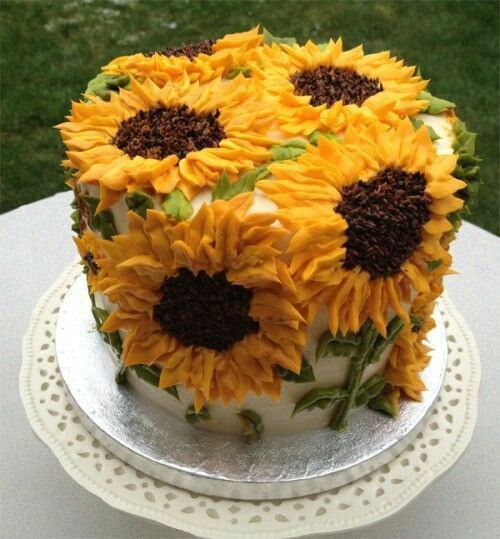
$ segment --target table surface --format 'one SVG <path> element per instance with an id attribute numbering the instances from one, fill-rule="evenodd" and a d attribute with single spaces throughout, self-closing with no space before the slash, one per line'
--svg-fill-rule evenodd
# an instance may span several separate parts
<path id="1" fill-rule="evenodd" d="M 2 399 L 1 428 L 1 501 L 0 537 L 132 537 L 160 537 L 183 538 L 191 535 L 116 510 L 82 488 L 67 475 L 49 449 L 35 437 L 25 416 L 18 392 L 18 375 L 21 362 L 21 342 L 28 325 L 29 316 L 39 298 L 76 255 L 70 236 L 69 205 L 72 193 L 61 193 L 52 197 L 20 208 L 0 216 L 2 325 L 1 357 L 3 364 L 0 393 Z M 394 516 L 371 527 L 336 536 L 350 538 L 419 538 L 498 537 L 500 533 L 500 463 L 498 445 L 500 438 L 498 414 L 500 408 L 498 354 L 500 347 L 498 315 L 500 304 L 498 278 L 500 263 L 500 238 L 465 222 L 453 249 L 455 268 L 461 274 L 447 278 L 447 291 L 474 334 L 478 344 L 482 367 L 478 423 L 469 447 L 450 471 L 432 484 L 416 499 Z"/>

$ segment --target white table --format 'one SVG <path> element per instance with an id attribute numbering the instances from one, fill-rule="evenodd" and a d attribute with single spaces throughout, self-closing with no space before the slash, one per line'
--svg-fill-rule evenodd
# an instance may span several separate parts
<path id="1" fill-rule="evenodd" d="M 187 537 L 191 535 L 114 510 L 74 482 L 63 470 L 50 450 L 35 437 L 25 416 L 18 393 L 18 374 L 21 361 L 21 339 L 27 327 L 29 316 L 37 300 L 75 256 L 75 249 L 70 238 L 70 193 L 62 193 L 0 216 L 1 246 L 1 300 L 3 315 L 1 342 L 1 391 L 2 411 L 0 415 L 1 437 L 1 498 L 0 537 L 134 537 Z M 342 535 L 346 537 L 367 538 L 491 537 L 500 535 L 500 468 L 498 444 L 499 439 L 500 383 L 499 295 L 500 239 L 476 226 L 465 223 L 453 248 L 456 268 L 461 274 L 447 278 L 447 290 L 474 334 L 479 346 L 482 368 L 478 423 L 471 444 L 456 465 L 396 515 L 374 526 Z"/>

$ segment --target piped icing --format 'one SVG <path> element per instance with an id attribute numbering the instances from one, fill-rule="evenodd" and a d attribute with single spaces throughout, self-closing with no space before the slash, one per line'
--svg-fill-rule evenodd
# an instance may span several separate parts
<path id="1" fill-rule="evenodd" d="M 345 428 L 349 409 L 366 404 L 390 414 L 398 394 L 417 400 L 424 387 L 418 375 L 430 359 L 423 341 L 432 324 L 431 312 L 452 262 L 448 250 L 463 208 L 479 185 L 478 159 L 474 154 L 474 137 L 454 115 L 454 103 L 431 96 L 418 72 L 385 52 L 365 55 L 361 47 L 344 51 L 341 40 L 303 45 L 254 30 L 209 41 L 116 59 L 105 67 L 59 129 L 68 149 L 66 165 L 75 194 L 74 211 L 76 242 L 86 270 L 98 326 L 119 349 L 128 376 L 167 390 L 168 409 L 205 427 L 221 431 L 231 409 L 231 431 L 242 421 L 249 437 L 260 436 L 267 421 L 278 432 L 280 410 L 302 409 L 291 421 L 293 429 L 308 428 L 299 416 L 313 401 L 317 419 L 309 425 Z M 332 360 L 331 374 L 324 366 Z"/>

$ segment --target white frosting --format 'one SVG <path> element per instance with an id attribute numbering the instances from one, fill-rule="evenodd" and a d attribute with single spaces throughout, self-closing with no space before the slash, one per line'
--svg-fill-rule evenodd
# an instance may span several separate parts
<path id="1" fill-rule="evenodd" d="M 329 328 L 327 310 L 324 306 L 307 330 L 307 342 L 304 352 L 304 358 L 313 366 L 316 382 L 300 383 L 283 382 L 280 401 L 276 402 L 266 396 L 248 395 L 242 404 L 242 408 L 250 408 L 261 416 L 267 433 L 278 434 L 310 430 L 327 426 L 332 416 L 332 411 L 317 408 L 310 411 L 304 411 L 291 418 L 291 413 L 297 401 L 311 389 L 346 385 L 349 373 L 350 359 L 342 357 L 327 357 L 315 363 L 315 352 L 319 337 Z M 168 412 L 182 418 L 187 407 L 193 403 L 193 391 L 178 386 L 181 403 L 169 394 L 139 379 L 132 370 L 128 374 L 129 382 L 136 391 L 153 400 Z M 224 407 L 220 401 L 207 403 L 212 420 L 199 424 L 201 428 L 219 432 L 240 433 L 242 426 L 237 414 L 238 408 L 234 403 Z M 443 155 L 453 153 L 452 144 L 454 138 L 450 121 L 444 115 L 434 116 L 420 113 L 417 117 L 427 125 L 432 127 L 441 138 L 434 143 L 437 153 Z M 261 191 L 255 188 L 252 205 L 246 214 L 265 212 L 277 213 L 277 206 Z M 115 222 L 115 227 L 118 233 L 127 233 L 126 213 L 128 209 L 123 196 L 111 209 Z M 391 348 L 390 346 L 377 363 L 369 366 L 363 374 L 362 382 L 375 373 L 383 373 Z M 203 204 L 211 202 L 211 189 L 203 188 L 191 201 L 195 216 Z M 117 307 L 99 294 L 95 294 L 98 305 L 111 311 Z M 94 196 L 98 196 L 98 188 L 89 185 L 88 192 Z M 155 197 L 155 208 L 162 209 L 159 200 Z M 389 312 L 389 319 L 394 315 Z"/>
<path id="2" fill-rule="evenodd" d="M 453 132 L 452 122 L 443 114 L 437 115 L 433 115 L 422 113 L 415 116 L 417 118 L 424 122 L 424 124 L 432 128 L 440 138 L 433 143 L 437 154 L 442 155 L 449 155 L 453 154 L 453 150 L 452 145 L 455 139 Z"/>

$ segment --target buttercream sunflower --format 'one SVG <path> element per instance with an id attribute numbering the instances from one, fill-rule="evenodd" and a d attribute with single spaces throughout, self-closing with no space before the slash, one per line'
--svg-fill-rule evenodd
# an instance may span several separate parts
<path id="1" fill-rule="evenodd" d="M 365 55 L 361 46 L 344 51 L 341 38 L 319 46 L 309 40 L 304 46 L 281 44 L 264 45 L 253 50 L 249 63 L 255 76 L 263 80 L 268 91 L 277 98 L 277 110 L 283 129 L 289 134 L 307 136 L 315 130 L 329 130 L 336 133 L 341 132 L 350 124 L 368 124 L 375 119 L 393 125 L 401 118 L 415 114 L 427 107 L 427 102 L 418 97 L 428 83 L 415 73 L 415 67 L 405 66 L 403 61 L 391 56 L 388 51 Z"/>
<path id="2" fill-rule="evenodd" d="M 240 404 L 247 393 L 265 394 L 277 400 L 280 394 L 281 379 L 276 372 L 277 365 L 297 373 L 301 366 L 301 352 L 306 340 L 305 321 L 298 307 L 299 299 L 285 263 L 280 260 L 277 245 L 287 233 L 284 229 L 270 225 L 276 220 L 273 214 L 244 215 L 252 202 L 252 193 L 246 193 L 227 201 L 219 200 L 209 205 L 203 205 L 193 218 L 173 225 L 162 211 L 148 210 L 145 220 L 133 212 L 128 213 L 129 233 L 113 237 L 113 241 L 100 240 L 100 245 L 115 267 L 115 274 L 103 283 L 104 294 L 119 307 L 108 318 L 101 329 L 105 331 L 126 330 L 122 357 L 125 365 L 155 364 L 161 367 L 160 387 L 165 388 L 180 384 L 195 391 L 195 409 L 200 410 L 206 400 L 221 398 L 226 403 L 233 400 Z"/>
<path id="3" fill-rule="evenodd" d="M 168 82 L 181 80 L 185 72 L 189 75 L 190 80 L 204 82 L 214 79 L 220 76 L 227 76 L 235 69 L 244 65 L 248 52 L 261 43 L 262 39 L 257 27 L 245 32 L 228 34 L 215 41 L 208 39 L 200 42 L 187 44 L 149 53 L 140 53 L 116 58 L 101 69 L 104 73 L 116 75 L 128 74 L 140 80 L 151 79 L 159 86 L 163 86 Z"/>
<path id="4" fill-rule="evenodd" d="M 330 329 L 333 334 L 359 331 L 364 322 L 370 319 L 384 337 L 390 313 L 396 313 L 409 325 L 408 309 L 416 295 L 425 304 L 434 285 L 434 270 L 441 275 L 449 271 L 451 260 L 443 238 L 453 228 L 446 216 L 462 207 L 463 201 L 454 194 L 466 184 L 452 176 L 457 160 L 456 155 L 437 155 L 425 127 L 414 130 L 409 119 L 404 119 L 393 129 L 377 122 L 362 129 L 349 126 L 346 131 L 343 144 L 320 136 L 317 147 L 308 144 L 307 151 L 295 161 L 276 163 L 269 167 L 276 180 L 263 180 L 257 184 L 279 207 L 279 220 L 294 234 L 289 245 L 290 271 L 303 301 L 309 304 L 311 319 L 320 304 L 327 303 Z"/>
<path id="5" fill-rule="evenodd" d="M 90 293 L 98 292 L 104 279 L 109 278 L 113 264 L 105 255 L 99 244 L 98 239 L 92 231 L 86 230 L 78 237 L 72 237 L 75 243 L 81 258 L 81 264 L 84 266 Z"/>
<path id="6" fill-rule="evenodd" d="M 149 193 L 166 194 L 179 187 L 189 199 L 204 186 L 213 186 L 224 171 L 232 178 L 270 158 L 269 148 L 277 142 L 268 136 L 274 121 L 273 104 L 262 100 L 258 82 L 239 76 L 227 82 L 218 78 L 204 85 L 190 82 L 186 74 L 181 83 L 160 87 L 147 78 L 142 84 L 132 78 L 130 90 L 120 89 L 119 93 L 112 93 L 108 102 L 94 96 L 87 102 L 74 103 L 66 122 L 58 126 L 67 149 L 67 160 L 62 164 L 77 170 L 78 182 L 99 186 L 100 196 L 99 212 L 115 203 L 125 193 L 140 189 Z"/>

